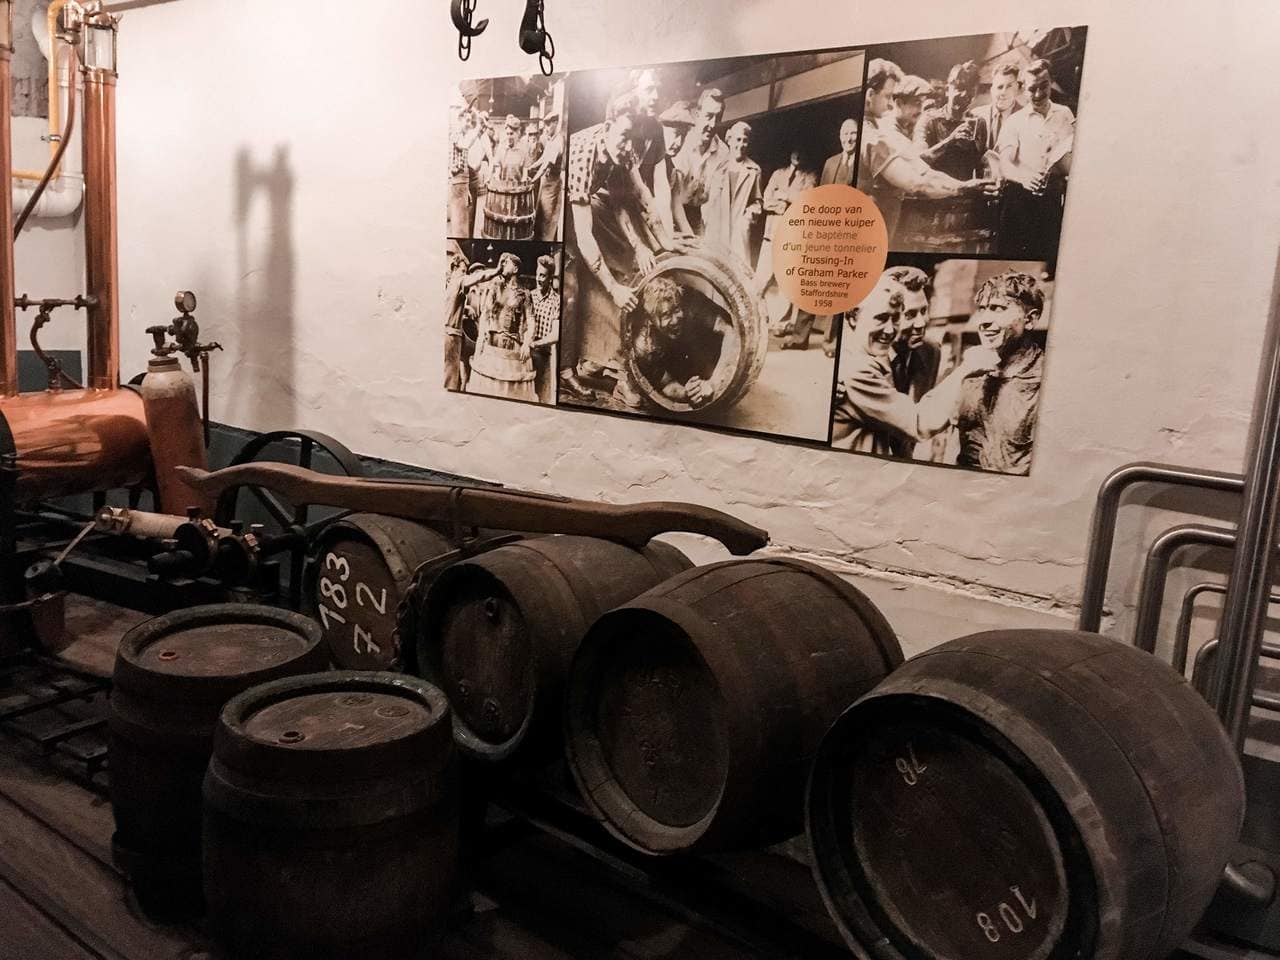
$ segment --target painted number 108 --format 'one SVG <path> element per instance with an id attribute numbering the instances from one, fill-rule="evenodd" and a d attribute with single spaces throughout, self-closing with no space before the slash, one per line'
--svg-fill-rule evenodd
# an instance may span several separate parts
<path id="1" fill-rule="evenodd" d="M 975 916 L 976 922 L 987 940 L 993 943 L 999 942 L 1002 935 L 1002 926 L 1009 934 L 1021 934 L 1029 923 L 1037 918 L 1037 904 L 1033 897 L 1029 902 L 1017 886 L 1011 886 L 1010 891 L 1014 896 L 1013 903 L 1001 901 L 992 912 L 978 912 Z"/>

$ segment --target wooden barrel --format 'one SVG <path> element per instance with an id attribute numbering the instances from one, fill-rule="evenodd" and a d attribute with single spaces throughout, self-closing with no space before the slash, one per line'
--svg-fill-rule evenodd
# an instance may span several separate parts
<path id="1" fill-rule="evenodd" d="M 531 240 L 534 236 L 537 205 L 538 185 L 536 181 L 491 181 L 484 199 L 483 214 L 483 237 L 489 239 L 520 240 Z"/>
<path id="2" fill-rule="evenodd" d="M 199 912 L 200 900 L 201 785 L 213 746 L 214 731 L 224 703 L 243 690 L 267 680 L 324 669 L 329 661 L 316 624 L 304 616 L 268 607 L 243 604 L 219 604 L 185 609 L 144 622 L 127 633 L 119 645 L 114 668 L 109 727 L 110 793 L 116 828 L 112 846 L 118 864 L 131 877 L 142 905 L 156 914 Z"/>
<path id="3" fill-rule="evenodd" d="M 872 603 L 847 581 L 815 565 L 798 560 L 750 559 L 721 562 L 687 571 L 598 619 L 585 638 L 572 665 L 567 702 L 567 755 L 581 793 L 615 835 L 638 849 L 655 854 L 740 847 L 782 839 L 802 830 L 804 786 L 810 760 L 824 732 L 838 714 L 903 661 L 895 633 Z"/>
<path id="4" fill-rule="evenodd" d="M 446 699 L 439 690 L 413 677 L 383 672 L 334 672 L 278 681 L 254 688 L 229 702 L 222 714 L 205 783 L 204 874 L 210 926 L 239 956 L 261 958 L 419 957 L 437 935 L 454 898 L 459 854 L 457 766 Z"/>
<path id="5" fill-rule="evenodd" d="M 1051 629 L 983 632 L 944 644 L 910 661 L 841 717 L 824 740 L 814 766 L 808 799 L 809 832 L 817 877 L 830 910 L 853 949 L 887 960 L 1044 960 L 1083 957 L 1099 960 L 1161 960 L 1180 945 L 1212 897 L 1243 816 L 1243 781 L 1235 753 L 1212 710 L 1175 671 L 1146 653 L 1093 634 Z"/>
<path id="6" fill-rule="evenodd" d="M 675 282 L 686 292 L 685 313 L 688 320 L 702 319 L 708 309 L 723 309 L 725 319 L 735 332 L 738 346 L 735 352 L 723 351 L 705 380 L 710 383 L 715 398 L 697 408 L 684 400 L 675 400 L 661 393 L 661 384 L 646 374 L 644 365 L 631 350 L 644 319 L 640 310 L 628 315 L 624 343 L 623 359 L 632 382 L 650 405 L 670 413 L 702 416 L 722 412 L 737 403 L 756 382 L 762 370 L 768 347 L 768 313 L 761 296 L 754 291 L 751 279 L 736 259 L 725 257 L 704 247 L 693 247 L 688 252 L 660 254 L 654 267 L 640 278 L 636 288 L 638 297 L 642 299 L 644 287 L 660 276 Z"/>
<path id="7" fill-rule="evenodd" d="M 318 537 L 308 569 L 306 593 L 308 608 L 320 622 L 329 655 L 340 668 L 362 670 L 399 670 L 403 665 L 396 625 L 398 606 L 410 588 L 416 569 L 426 561 L 450 553 L 453 545 L 437 531 L 409 520 L 359 512 L 328 526 Z"/>
<path id="8" fill-rule="evenodd" d="M 602 539 L 565 535 L 529 539 L 503 546 L 449 568 L 436 579 L 428 592 L 418 644 L 418 665 L 424 676 L 443 687 L 454 710 L 454 735 L 463 752 L 487 761 L 505 761 L 520 751 L 524 759 L 542 759 L 560 752 L 563 686 L 572 656 L 587 629 L 600 614 L 692 566 L 682 552 L 656 540 L 640 550 Z"/>
<path id="9" fill-rule="evenodd" d="M 465 391 L 475 394 L 535 402 L 537 397 L 534 385 L 535 373 L 532 356 L 521 357 L 519 348 L 497 346 L 490 342 L 481 342 L 471 360 L 470 376 Z"/>

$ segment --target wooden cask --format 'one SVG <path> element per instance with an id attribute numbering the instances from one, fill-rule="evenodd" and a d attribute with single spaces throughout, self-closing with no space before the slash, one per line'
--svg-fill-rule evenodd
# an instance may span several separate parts
<path id="1" fill-rule="evenodd" d="M 116 828 L 112 846 L 118 865 L 131 877 L 142 905 L 153 913 L 192 913 L 200 910 L 201 786 L 213 747 L 214 730 L 226 701 L 251 686 L 281 677 L 324 669 L 329 661 L 316 624 L 304 616 L 270 607 L 242 604 L 221 604 L 189 608 L 146 621 L 128 632 L 119 645 L 114 669 L 109 726 L 110 793 Z"/>
<path id="2" fill-rule="evenodd" d="M 422 675 L 445 690 L 454 711 L 454 735 L 463 752 L 486 761 L 544 759 L 561 753 L 563 689 L 571 658 L 595 618 L 691 566 L 690 561 L 677 549 L 655 540 L 640 550 L 606 540 L 557 534 L 508 544 L 456 564 L 440 574 L 428 592 L 418 646 L 418 665 Z"/>
<path id="3" fill-rule="evenodd" d="M 454 897 L 459 855 L 459 783 L 447 701 L 439 690 L 416 678 L 390 673 L 335 672 L 266 683 L 235 698 L 223 710 L 204 787 L 204 877 L 211 929 L 240 956 L 259 958 L 347 958 L 364 956 L 390 960 L 422 956 L 436 939 Z"/>
<path id="4" fill-rule="evenodd" d="M 1214 713 L 1178 673 L 1148 654 L 1093 634 L 1056 629 L 985 632 L 946 643 L 910 661 L 840 717 L 822 743 L 809 786 L 808 821 L 816 874 L 830 911 L 855 952 L 870 952 L 882 960 L 1033 960 L 1085 957 L 1095 960 L 1161 960 L 1182 943 L 1216 889 L 1243 815 L 1243 781 L 1236 756 Z"/>
<path id="5" fill-rule="evenodd" d="M 798 560 L 750 559 L 717 563 L 687 571 L 601 617 L 587 634 L 572 665 L 567 704 L 567 756 L 581 793 L 614 834 L 637 849 L 655 854 L 740 847 L 782 839 L 802 830 L 805 777 L 821 737 L 840 712 L 903 661 L 894 631 L 871 602 L 851 584 L 818 566 Z"/>
<path id="6" fill-rule="evenodd" d="M 422 524 L 399 518 L 357 512 L 331 524 L 318 536 L 308 569 L 305 594 L 308 608 L 320 622 L 331 658 L 339 668 L 357 670 L 398 670 L 404 666 L 396 627 L 399 606 L 411 586 L 416 569 L 426 561 L 451 553 L 453 546 L 442 534 Z"/>

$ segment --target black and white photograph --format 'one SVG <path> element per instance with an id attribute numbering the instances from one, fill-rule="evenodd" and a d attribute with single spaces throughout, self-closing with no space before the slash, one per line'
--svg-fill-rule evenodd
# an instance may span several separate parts
<path id="1" fill-rule="evenodd" d="M 1055 272 L 1051 262 L 957 259 L 926 255 L 895 254 L 872 292 L 845 316 L 832 412 L 832 447 L 848 451 L 1013 475 L 1027 475 L 1030 471 L 1044 370 Z"/>
<path id="2" fill-rule="evenodd" d="M 561 240 L 563 213 L 565 138 L 565 83 L 563 75 L 536 75 L 461 81 L 456 90 L 456 99 L 450 106 L 448 237 L 475 238 L 553 242 Z"/>
<path id="3" fill-rule="evenodd" d="M 874 198 L 887 221 L 890 250 L 996 256 L 1012 259 L 1051 259 L 1056 257 L 1073 152 L 1086 36 L 1083 26 L 900 42 L 869 47 L 866 98 L 857 186 Z"/>
<path id="4" fill-rule="evenodd" d="M 773 278 L 772 238 L 776 224 L 800 192 L 823 183 L 853 184 L 862 114 L 864 59 L 860 49 L 577 72 L 568 77 L 568 126 L 565 308 L 560 357 L 559 399 L 566 404 L 772 435 L 826 442 L 838 321 L 797 310 L 781 295 Z"/>
<path id="5" fill-rule="evenodd" d="M 557 359 L 562 293 L 562 249 L 561 244 L 479 240 L 446 240 L 447 271 L 446 275 L 445 388 L 452 391 L 551 405 L 555 404 Z"/>

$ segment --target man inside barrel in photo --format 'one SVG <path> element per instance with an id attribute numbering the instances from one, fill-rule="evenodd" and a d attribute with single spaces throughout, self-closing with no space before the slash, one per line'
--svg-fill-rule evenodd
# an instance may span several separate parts
<path id="1" fill-rule="evenodd" d="M 995 180 L 988 178 L 957 179 L 930 167 L 920 158 L 918 147 L 906 139 L 897 129 L 894 99 L 898 84 L 904 79 L 901 69 L 892 62 L 876 58 L 868 66 L 864 119 L 861 134 L 858 187 L 874 198 L 884 218 L 892 249 L 904 196 L 910 194 L 930 199 L 977 195 L 995 190 Z"/>
<path id="2" fill-rule="evenodd" d="M 980 343 L 965 353 L 965 361 L 975 350 L 994 351 L 1000 361 L 984 375 L 964 382 L 956 418 L 959 442 L 958 465 L 1023 476 L 1029 473 L 1043 372 L 1044 352 L 1030 333 L 1044 314 L 1044 292 L 1036 278 L 1026 273 L 1012 270 L 988 279 L 975 295 L 975 312 L 971 319 Z"/>
<path id="3" fill-rule="evenodd" d="M 637 173 L 631 135 L 634 125 L 634 100 L 627 96 L 608 105 L 605 122 L 578 132 L 571 138 L 568 164 L 569 248 L 574 257 L 571 291 L 575 317 L 562 329 L 560 385 L 568 397 L 588 400 L 596 398 L 588 379 L 613 381 L 612 398 L 625 407 L 638 408 L 643 400 L 630 383 L 621 359 L 623 318 L 637 305 L 636 281 L 655 266 L 659 253 L 681 248 L 656 216 L 656 204 Z"/>
<path id="4" fill-rule="evenodd" d="M 1000 361 L 995 351 L 982 346 L 970 349 L 950 374 L 917 401 L 894 387 L 892 358 L 907 299 L 908 289 L 887 270 L 873 289 L 846 317 L 846 332 L 841 347 L 832 423 L 832 446 L 838 449 L 896 457 L 904 446 L 925 440 L 947 429 L 956 413 L 962 386 L 968 379 L 995 368 Z"/>
<path id="5" fill-rule="evenodd" d="M 915 129 L 914 139 L 921 159 L 932 168 L 961 181 L 967 181 L 982 174 L 982 155 L 987 133 L 979 116 L 969 112 L 977 91 L 979 76 L 978 67 L 972 60 L 953 66 L 948 75 L 944 103 L 924 113 Z"/>
<path id="6" fill-rule="evenodd" d="M 503 138 L 494 155 L 491 176 L 492 182 L 519 182 L 526 179 L 525 172 L 529 162 L 529 158 L 522 140 L 522 128 L 519 119 L 513 115 L 508 115 L 505 120 L 503 130 Z"/>
<path id="7" fill-rule="evenodd" d="M 638 371 L 651 386 L 669 400 L 696 408 L 702 407 L 715 399 L 714 375 L 723 358 L 736 358 L 740 347 L 735 329 L 725 318 L 709 308 L 699 309 L 697 299 L 671 278 L 659 276 L 645 285 L 641 299 L 638 328 L 632 340 L 631 351 Z"/>
<path id="8" fill-rule="evenodd" d="M 1006 180 L 999 236 L 1001 254 L 1012 258 L 1035 259 L 1050 256 L 1056 249 L 1061 230 L 1063 204 L 1073 153 L 1075 120 L 1072 110 L 1051 100 L 1052 80 L 1049 62 L 1036 59 L 1026 66 L 1023 73 L 1028 103 L 1010 116 L 1002 131 L 997 147 L 1002 173 Z"/>

